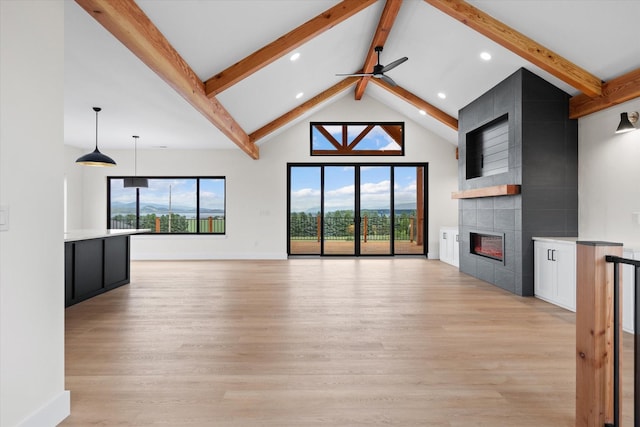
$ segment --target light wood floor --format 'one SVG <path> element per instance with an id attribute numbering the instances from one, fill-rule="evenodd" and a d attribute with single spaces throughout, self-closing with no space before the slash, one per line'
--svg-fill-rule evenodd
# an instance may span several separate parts
<path id="1" fill-rule="evenodd" d="M 575 334 L 574 314 L 534 298 L 521 298 L 458 272 L 455 268 L 438 261 L 409 258 L 375 259 L 301 259 L 270 261 L 132 262 L 132 284 L 66 309 L 66 389 L 71 390 L 72 414 L 61 426 L 352 426 L 375 425 L 414 426 L 474 426 L 555 427 L 574 426 L 575 390 Z M 630 371 L 625 367 L 625 397 L 630 400 Z M 625 425 L 632 425 L 627 415 L 631 408 L 625 405 Z M 626 357 L 631 346 L 625 340 Z"/>

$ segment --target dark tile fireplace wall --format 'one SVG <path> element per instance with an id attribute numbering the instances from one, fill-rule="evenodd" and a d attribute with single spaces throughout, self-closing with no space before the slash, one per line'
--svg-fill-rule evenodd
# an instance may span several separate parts
<path id="1" fill-rule="evenodd" d="M 467 190 L 506 184 L 519 184 L 522 192 L 517 195 L 459 199 L 460 257 L 460 270 L 518 295 L 533 296 L 533 236 L 577 236 L 578 230 L 578 134 L 577 121 L 568 118 L 569 95 L 526 69 L 521 69 L 459 111 L 459 190 Z M 478 155 L 467 148 L 467 135 L 499 118 L 508 115 L 508 169 L 496 174 L 467 178 L 467 156 Z M 470 232 L 504 233 L 504 263 L 472 254 L 470 250 Z"/>

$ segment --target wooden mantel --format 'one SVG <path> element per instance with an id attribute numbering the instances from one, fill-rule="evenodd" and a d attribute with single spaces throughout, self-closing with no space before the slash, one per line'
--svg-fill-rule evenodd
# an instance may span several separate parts
<path id="1" fill-rule="evenodd" d="M 477 198 L 484 197 L 513 195 L 520 194 L 520 185 L 510 184 L 505 185 L 500 185 L 475 189 L 452 192 L 452 198 L 454 199 Z"/>

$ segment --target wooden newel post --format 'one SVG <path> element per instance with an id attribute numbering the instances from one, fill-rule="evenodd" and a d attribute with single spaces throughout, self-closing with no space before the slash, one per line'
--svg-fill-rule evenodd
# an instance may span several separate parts
<path id="1" fill-rule="evenodd" d="M 622 244 L 607 242 L 584 242 L 577 242 L 576 249 L 577 270 L 576 277 L 576 427 L 601 427 L 613 421 L 613 265 L 605 260 L 606 255 L 622 256 Z"/>

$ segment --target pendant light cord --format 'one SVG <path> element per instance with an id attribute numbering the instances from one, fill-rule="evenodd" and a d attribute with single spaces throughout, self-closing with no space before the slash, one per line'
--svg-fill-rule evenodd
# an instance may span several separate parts
<path id="1" fill-rule="evenodd" d="M 96 140 L 95 146 L 95 150 L 98 151 L 98 114 L 100 110 L 101 112 L 101 108 L 97 107 L 93 107 L 94 112 L 95 110 L 96 116 L 96 136 L 95 140 Z"/>
<path id="2" fill-rule="evenodd" d="M 137 139 L 140 137 L 135 135 L 133 136 L 134 140 L 134 176 L 137 177 Z"/>

